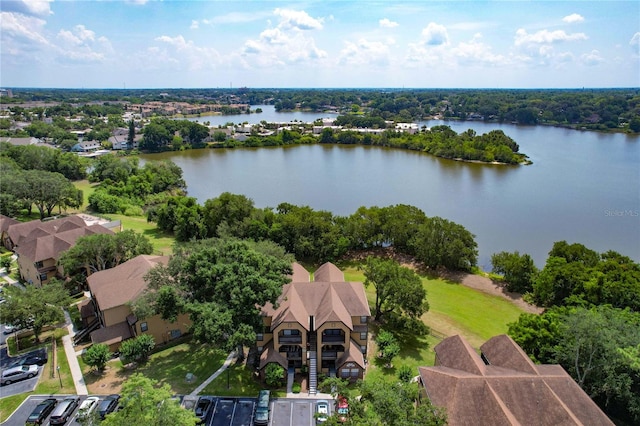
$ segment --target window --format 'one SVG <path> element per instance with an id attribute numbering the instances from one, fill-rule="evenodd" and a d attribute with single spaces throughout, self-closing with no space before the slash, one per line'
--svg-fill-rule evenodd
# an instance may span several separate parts
<path id="1" fill-rule="evenodd" d="M 148 324 L 147 322 L 143 322 L 140 324 L 140 328 L 141 332 L 146 332 L 148 329 Z"/>
<path id="2" fill-rule="evenodd" d="M 35 267 L 38 268 L 42 268 L 43 266 L 43 261 L 37 261 L 39 262 L 35 262 Z"/>
<path id="3" fill-rule="evenodd" d="M 283 335 L 286 336 L 298 336 L 300 333 L 300 331 L 296 329 L 287 329 L 283 330 Z"/>
<path id="4" fill-rule="evenodd" d="M 366 340 L 367 338 L 367 334 L 369 333 L 365 332 L 361 332 L 360 335 L 360 339 L 362 340 Z"/>
<path id="5" fill-rule="evenodd" d="M 361 369 L 355 368 L 353 369 L 351 369 L 351 377 L 355 377 L 357 378 L 359 376 L 360 370 Z"/>
<path id="6" fill-rule="evenodd" d="M 360 349 L 363 354 L 367 354 L 366 353 L 367 348 L 366 345 L 362 345 L 361 344 Z"/>
<path id="7" fill-rule="evenodd" d="M 339 336 L 341 335 L 341 330 L 339 329 L 327 329 L 323 331 L 323 335 L 330 336 L 328 335 Z"/>
<path id="8" fill-rule="evenodd" d="M 263 347 L 262 346 L 258 346 L 257 349 L 260 354 L 263 350 Z"/>
<path id="9" fill-rule="evenodd" d="M 181 336 L 181 331 L 178 329 L 173 329 L 175 330 L 171 330 L 170 333 L 171 339 L 175 339 Z"/>
<path id="10" fill-rule="evenodd" d="M 257 333 L 256 336 L 256 340 L 258 341 L 262 341 L 264 337 L 265 336 L 261 333 Z"/>
<path id="11" fill-rule="evenodd" d="M 366 316 L 361 316 L 360 320 L 361 324 L 366 324 L 368 321 L 368 317 Z"/>
<path id="12" fill-rule="evenodd" d="M 43 273 L 41 274 L 40 275 L 40 281 L 42 282 L 47 280 L 48 278 L 47 273 Z"/>
<path id="13" fill-rule="evenodd" d="M 350 368 L 345 368 L 341 370 L 341 377 L 343 378 L 347 378 L 351 377 L 354 378 L 358 378 L 360 373 L 360 369 L 358 368 L 348 369 Z"/>

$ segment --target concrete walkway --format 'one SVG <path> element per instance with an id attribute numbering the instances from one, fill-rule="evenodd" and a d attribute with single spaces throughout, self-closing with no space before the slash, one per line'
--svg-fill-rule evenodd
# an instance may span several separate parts
<path id="1" fill-rule="evenodd" d="M 227 357 L 225 361 L 221 367 L 202 383 L 192 392 L 188 395 L 192 396 L 196 396 L 208 385 L 223 372 L 227 369 L 230 364 L 236 360 L 236 352 L 232 351 Z"/>
<path id="2" fill-rule="evenodd" d="M 69 332 L 68 334 L 62 337 L 65 352 L 76 390 L 76 395 L 88 395 L 88 391 L 82 373 L 73 344 L 72 339 L 75 333 L 71 319 L 66 309 L 64 312 L 66 320 L 67 328 Z"/>

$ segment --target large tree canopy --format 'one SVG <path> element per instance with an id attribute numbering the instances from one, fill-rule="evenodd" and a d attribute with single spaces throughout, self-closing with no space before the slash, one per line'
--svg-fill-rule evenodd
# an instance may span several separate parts
<path id="1" fill-rule="evenodd" d="M 150 293 L 157 294 L 150 299 L 153 309 L 165 318 L 175 318 L 176 312 L 167 300 L 176 300 L 178 294 L 183 301 L 185 310 L 189 313 L 193 323 L 191 331 L 197 340 L 218 345 L 229 350 L 242 345 L 249 345 L 255 343 L 255 333 L 263 327 L 259 309 L 268 302 L 275 303 L 282 290 L 282 286 L 288 282 L 293 258 L 285 254 L 282 249 L 269 242 L 256 243 L 234 240 L 208 239 L 176 246 L 168 268 L 162 268 L 149 274 Z M 166 290 L 167 286 L 174 290 Z"/>
<path id="2" fill-rule="evenodd" d="M 30 327 L 34 330 L 35 341 L 39 343 L 39 336 L 43 327 L 64 321 L 63 309 L 70 305 L 71 300 L 62 282 L 56 280 L 52 280 L 42 288 L 34 285 L 27 285 L 24 290 L 13 286 L 6 287 L 6 301 L 0 305 L 0 317 L 3 323 L 11 324 L 19 328 L 26 328 Z"/>
<path id="3" fill-rule="evenodd" d="M 406 315 L 412 318 L 418 318 L 430 308 L 426 299 L 426 291 L 419 276 L 412 270 L 402 266 L 396 261 L 392 259 L 385 259 L 374 257 L 368 257 L 362 268 L 365 278 L 364 286 L 373 285 L 376 291 L 375 312 L 375 319 L 379 320 L 386 314 L 394 312 L 400 315 Z"/>

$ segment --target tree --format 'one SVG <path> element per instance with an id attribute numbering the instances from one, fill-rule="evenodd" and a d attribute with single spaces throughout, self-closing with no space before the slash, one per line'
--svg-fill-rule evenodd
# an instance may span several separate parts
<path id="1" fill-rule="evenodd" d="M 188 410 L 180 406 L 178 401 L 172 397 L 172 392 L 168 383 L 160 386 L 156 380 L 149 379 L 141 374 L 134 374 L 124 382 L 121 390 L 120 409 L 106 416 L 102 424 L 108 426 L 144 425 L 171 426 L 179 425 L 184 426 L 195 426 L 198 420 L 193 410 Z"/>
<path id="2" fill-rule="evenodd" d="M 134 338 L 123 341 L 120 348 L 121 357 L 124 363 L 139 362 L 145 362 L 155 346 L 155 342 L 153 336 L 146 334 L 142 334 Z"/>
<path id="3" fill-rule="evenodd" d="M 373 285 L 376 290 L 375 313 L 375 320 L 379 321 L 384 315 L 393 312 L 406 315 L 412 318 L 418 318 L 430 308 L 426 299 L 426 291 L 419 276 L 412 270 L 401 266 L 396 260 L 378 258 L 369 256 L 361 268 L 364 272 L 365 279 L 364 286 Z"/>
<path id="4" fill-rule="evenodd" d="M 268 364 L 265 368 L 265 380 L 266 384 L 272 387 L 277 387 L 281 385 L 284 379 L 285 369 L 281 365 L 272 362 Z"/>
<path id="5" fill-rule="evenodd" d="M 104 370 L 107 362 L 111 359 L 112 355 L 107 344 L 101 343 L 91 345 L 83 355 L 83 359 L 87 365 L 96 368 L 96 370 L 100 371 Z"/>
<path id="6" fill-rule="evenodd" d="M 477 264 L 477 245 L 473 234 L 460 225 L 439 217 L 427 218 L 425 223 L 418 227 L 417 231 L 409 244 L 417 259 L 432 269 L 443 267 L 456 270 L 469 270 Z"/>
<path id="7" fill-rule="evenodd" d="M 153 248 L 147 237 L 132 230 L 127 230 L 114 234 L 94 234 L 78 238 L 75 245 L 62 254 L 58 262 L 63 268 L 66 274 L 72 274 L 80 270 L 85 270 L 91 273 L 115 267 L 139 255 L 152 253 Z"/>
<path id="8" fill-rule="evenodd" d="M 412 368 L 408 365 L 403 365 L 398 368 L 396 375 L 401 382 L 409 383 L 414 376 L 414 369 Z"/>
<path id="9" fill-rule="evenodd" d="M 241 237 L 242 233 L 240 227 L 251 215 L 254 210 L 254 205 L 251 199 L 243 195 L 232 194 L 228 192 L 224 192 L 216 198 L 207 200 L 204 205 L 203 210 L 204 221 L 207 227 L 208 237 L 219 236 L 218 231 L 219 226 L 224 222 L 228 225 L 228 229 L 232 230 L 234 236 Z"/>
<path id="10" fill-rule="evenodd" d="M 400 351 L 400 347 L 398 342 L 394 335 L 390 331 L 382 330 L 378 335 L 376 339 L 376 344 L 378 345 L 379 357 L 384 362 L 386 366 L 390 368 L 393 358 L 398 355 Z"/>
<path id="11" fill-rule="evenodd" d="M 140 144 L 141 148 L 151 151 L 157 151 L 162 149 L 167 146 L 171 138 L 169 131 L 163 126 L 155 122 L 152 122 L 143 128 L 142 132 L 144 136 Z"/>
<path id="12" fill-rule="evenodd" d="M 131 119 L 128 123 L 128 129 L 127 146 L 132 148 L 135 140 L 135 123 L 133 119 Z"/>
<path id="13" fill-rule="evenodd" d="M 62 282 L 53 279 L 43 287 L 38 287 L 34 285 L 27 285 L 24 290 L 13 286 L 5 287 L 6 301 L 0 305 L 0 317 L 4 323 L 13 325 L 19 328 L 33 328 L 35 342 L 39 344 L 39 337 L 43 328 L 48 325 L 54 325 L 65 320 L 63 309 L 70 305 L 71 300 Z"/>
<path id="14" fill-rule="evenodd" d="M 226 350 L 230 350 L 255 343 L 256 332 L 262 329 L 262 319 L 259 308 L 269 302 L 274 303 L 281 294 L 283 285 L 288 282 L 287 275 L 291 273 L 292 257 L 273 243 L 253 243 L 248 241 L 209 239 L 176 246 L 168 268 L 149 274 L 150 289 L 162 291 L 162 287 L 169 286 L 175 289 L 171 297 L 181 296 L 184 301 L 184 310 L 189 313 L 192 323 L 191 331 L 196 340 L 218 345 Z M 165 308 L 156 303 L 154 311 L 169 319 L 175 312 L 169 305 L 165 304 Z"/>
<path id="15" fill-rule="evenodd" d="M 60 204 L 69 205 L 69 200 L 77 200 L 77 190 L 72 183 L 61 174 L 39 170 L 27 170 L 22 173 L 27 186 L 27 192 L 29 195 L 30 201 L 34 203 L 39 210 L 41 219 L 51 215 L 52 210 L 55 206 Z"/>
<path id="16" fill-rule="evenodd" d="M 507 290 L 511 292 L 526 293 L 533 289 L 533 280 L 538 271 L 531 257 L 527 254 L 520 255 L 517 251 L 512 253 L 504 252 L 494 253 L 491 257 L 491 262 L 493 266 L 493 272 L 502 274 L 507 286 Z"/>

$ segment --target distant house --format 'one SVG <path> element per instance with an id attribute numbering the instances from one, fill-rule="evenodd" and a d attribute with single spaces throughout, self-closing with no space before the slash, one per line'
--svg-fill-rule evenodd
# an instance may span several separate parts
<path id="1" fill-rule="evenodd" d="M 434 406 L 445 407 L 449 425 L 485 425 L 489 426 L 512 425 L 614 425 L 611 421 L 567 373 L 560 365 L 535 365 L 520 347 L 508 335 L 498 335 L 481 346 L 479 355 L 461 336 L 448 337 L 435 347 L 436 361 L 434 367 L 419 367 L 419 384 L 421 388 L 421 398 L 428 398 Z"/>
<path id="2" fill-rule="evenodd" d="M 6 233 L 8 238 L 5 242 L 16 254 L 21 278 L 28 283 L 40 286 L 55 276 L 63 277 L 63 272 L 58 268 L 57 261 L 62 253 L 75 245 L 77 239 L 84 236 L 95 234 L 110 234 L 114 232 L 99 224 L 88 225 L 80 216 L 70 216 L 64 218 L 45 221 L 36 220 L 28 222 L 13 224 L 9 226 Z"/>
<path id="3" fill-rule="evenodd" d="M 365 358 L 367 351 L 368 325 L 371 314 L 366 297 L 363 284 L 359 282 L 346 282 L 343 273 L 332 263 L 324 263 L 314 274 L 314 281 L 310 281 L 310 273 L 300 265 L 294 262 L 293 269 L 292 282 L 284 286 L 276 307 L 269 303 L 262 308 L 264 331 L 257 336 L 257 344 L 260 355 L 259 367 L 262 373 L 269 363 L 276 363 L 287 369 L 291 368 L 302 373 L 304 365 L 309 370 L 309 393 L 315 393 L 317 374 L 333 375 L 352 380 L 363 378 L 366 365 Z"/>
<path id="4" fill-rule="evenodd" d="M 0 244 L 6 248 L 10 250 L 13 246 L 10 238 L 8 232 L 9 227 L 21 223 L 16 220 L 8 217 L 4 215 L 0 215 Z"/>
<path id="5" fill-rule="evenodd" d="M 85 153 L 95 151 L 101 149 L 101 145 L 99 141 L 98 141 L 92 140 L 94 141 L 83 141 L 78 143 L 74 145 L 71 149 L 72 152 Z"/>
<path id="6" fill-rule="evenodd" d="M 175 323 L 164 320 L 158 315 L 143 319 L 136 318 L 131 309 L 130 304 L 139 298 L 147 288 L 147 284 L 144 278 L 148 271 L 157 265 L 166 265 L 170 257 L 164 256 L 141 255 L 113 268 L 93 273 L 86 279 L 91 293 L 91 298 L 80 305 L 80 312 L 86 327 L 96 320 L 100 322 L 100 328 L 90 334 L 93 343 L 106 343 L 113 352 L 118 349 L 123 340 L 143 334 L 151 334 L 157 344 L 165 343 L 178 337 L 187 332 L 191 322 L 187 314 L 180 315 Z"/>

